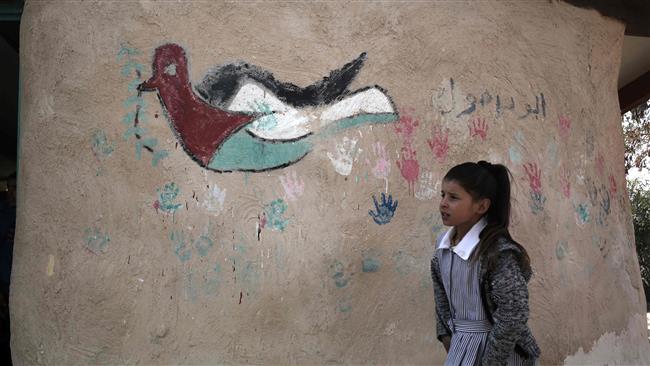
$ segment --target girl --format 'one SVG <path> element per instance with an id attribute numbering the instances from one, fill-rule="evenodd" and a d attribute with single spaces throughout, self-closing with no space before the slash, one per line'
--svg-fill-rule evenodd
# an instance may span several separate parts
<path id="1" fill-rule="evenodd" d="M 437 320 L 437 336 L 448 352 L 445 365 L 534 365 L 540 354 L 540 350 L 527 325 L 529 312 L 527 283 L 532 275 L 530 261 L 525 249 L 512 238 L 508 230 L 510 214 L 510 173 L 506 166 L 480 161 L 478 163 L 468 162 L 453 167 L 445 176 L 442 183 L 440 209 L 443 224 L 452 228 L 438 238 L 435 253 L 431 262 L 431 271 L 435 296 Z"/>

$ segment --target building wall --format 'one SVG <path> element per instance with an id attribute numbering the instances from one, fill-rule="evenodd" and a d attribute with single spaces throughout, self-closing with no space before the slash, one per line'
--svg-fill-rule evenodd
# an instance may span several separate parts
<path id="1" fill-rule="evenodd" d="M 17 364 L 203 364 L 226 363 L 279 364 L 440 364 L 445 352 L 436 339 L 429 261 L 433 252 L 432 239 L 444 231 L 437 209 L 441 177 L 454 164 L 484 159 L 508 165 L 513 175 L 513 234 L 530 252 L 535 275 L 530 284 L 531 312 L 530 325 L 543 351 L 542 363 L 593 363 L 607 355 L 614 362 L 650 362 L 645 321 L 645 306 L 626 191 L 616 85 L 624 26 L 597 13 L 558 2 L 314 3 L 102 2 L 26 3 L 21 32 L 21 105 L 18 215 L 11 294 L 13 358 Z"/>

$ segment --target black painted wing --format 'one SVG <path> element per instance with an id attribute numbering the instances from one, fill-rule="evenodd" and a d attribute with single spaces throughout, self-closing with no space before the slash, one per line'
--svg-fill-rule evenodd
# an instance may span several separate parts
<path id="1" fill-rule="evenodd" d="M 348 87 L 354 79 L 365 62 L 366 56 L 365 52 L 354 60 L 339 69 L 331 71 L 329 75 L 307 87 L 302 88 L 294 84 L 281 82 L 276 79 L 272 73 L 257 66 L 243 62 L 231 63 L 209 71 L 202 81 L 194 89 L 212 105 L 221 108 L 226 108 L 232 98 L 246 81 L 253 80 L 275 94 L 277 98 L 294 107 L 301 107 L 328 104 L 349 94 Z"/>

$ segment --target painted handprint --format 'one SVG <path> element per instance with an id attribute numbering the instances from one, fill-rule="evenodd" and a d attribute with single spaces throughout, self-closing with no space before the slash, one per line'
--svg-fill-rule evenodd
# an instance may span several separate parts
<path id="1" fill-rule="evenodd" d="M 221 189 L 215 184 L 210 188 L 206 191 L 202 205 L 207 211 L 214 214 L 218 214 L 222 211 L 226 195 L 226 189 Z"/>
<path id="2" fill-rule="evenodd" d="M 559 134 L 561 138 L 566 139 L 568 138 L 571 126 L 571 120 L 566 116 L 560 116 L 558 122 L 558 124 Z"/>
<path id="3" fill-rule="evenodd" d="M 400 170 L 401 174 L 406 181 L 408 185 L 409 195 L 413 194 L 415 183 L 419 175 L 419 164 L 416 158 L 416 152 L 409 147 L 402 147 L 402 156 L 400 160 L 396 161 L 397 166 Z"/>
<path id="4" fill-rule="evenodd" d="M 485 118 L 476 117 L 472 120 L 472 124 L 469 127 L 470 136 L 474 138 L 475 137 L 480 137 L 481 140 L 485 140 L 487 135 L 488 125 Z"/>
<path id="5" fill-rule="evenodd" d="M 427 139 L 427 143 L 435 157 L 438 162 L 443 163 L 447 155 L 449 148 L 448 138 L 449 134 L 448 128 L 443 131 L 440 127 L 436 126 L 433 128 L 432 139 Z"/>
<path id="6" fill-rule="evenodd" d="M 530 207 L 534 215 L 535 214 L 536 215 L 544 210 L 544 206 L 546 201 L 546 197 L 540 192 L 531 191 L 530 194 L 531 201 L 530 203 Z"/>
<path id="7" fill-rule="evenodd" d="M 411 145 L 414 139 L 416 129 L 419 124 L 419 120 L 415 119 L 410 115 L 403 111 L 399 120 L 395 126 L 396 133 L 402 137 L 404 145 Z"/>
<path id="8" fill-rule="evenodd" d="M 346 176 L 350 174 L 352 169 L 353 162 L 355 159 L 358 149 L 356 145 L 358 140 L 344 137 L 342 143 L 336 143 L 336 155 L 329 152 L 326 153 L 328 157 L 332 163 L 336 171 L 341 175 Z"/>
<path id="9" fill-rule="evenodd" d="M 185 276 L 185 298 L 194 303 L 198 298 L 218 296 L 220 289 L 222 280 L 221 275 L 221 266 L 219 262 L 207 270 L 190 270 Z"/>
<path id="10" fill-rule="evenodd" d="M 600 209 L 596 218 L 596 222 L 601 226 L 607 226 L 607 219 L 611 212 L 611 197 L 607 187 L 603 184 L 599 190 L 599 194 L 601 198 L 600 201 Z"/>
<path id="11" fill-rule="evenodd" d="M 295 171 L 291 171 L 286 173 L 285 175 L 279 177 L 281 183 L 285 192 L 285 197 L 290 201 L 294 201 L 303 194 L 304 190 L 304 182 L 302 178 L 299 179 Z"/>
<path id="12" fill-rule="evenodd" d="M 176 203 L 176 199 L 177 199 L 180 192 L 180 189 L 175 183 L 171 182 L 156 190 L 159 198 L 154 202 L 154 207 L 156 211 L 159 209 L 166 213 L 174 213 L 183 205 L 180 203 Z"/>
<path id="13" fill-rule="evenodd" d="M 511 162 L 518 165 L 522 163 L 523 159 L 523 151 L 527 143 L 523 132 L 519 130 L 515 132 L 514 137 L 515 143 L 512 144 L 509 149 L 509 158 Z"/>
<path id="14" fill-rule="evenodd" d="M 378 272 L 381 266 L 380 253 L 374 249 L 370 249 L 362 252 L 362 272 L 367 273 L 371 273 Z"/>
<path id="15" fill-rule="evenodd" d="M 585 178 L 584 183 L 585 181 L 585 186 L 587 193 L 587 195 L 592 206 L 597 206 L 598 204 L 598 188 L 595 182 L 590 178 Z"/>
<path id="16" fill-rule="evenodd" d="M 380 225 L 386 224 L 390 222 L 393 217 L 398 205 L 398 200 L 393 201 L 392 195 L 388 195 L 387 198 L 385 193 L 381 193 L 381 205 L 373 194 L 373 200 L 375 207 L 375 211 L 369 210 L 369 214 L 376 223 Z"/>
<path id="17" fill-rule="evenodd" d="M 536 215 L 544 210 L 544 206 L 546 199 L 542 192 L 541 179 L 541 171 L 536 163 L 528 163 L 523 166 L 528 177 L 530 189 L 530 196 L 531 200 L 530 205 L 532 212 Z"/>
<path id="18" fill-rule="evenodd" d="M 110 237 L 107 232 L 102 233 L 97 227 L 87 228 L 84 232 L 84 240 L 86 248 L 93 253 L 98 255 L 106 252 L 106 250 L 110 241 Z"/>
<path id="19" fill-rule="evenodd" d="M 182 231 L 172 231 L 169 236 L 169 238 L 173 244 L 173 248 L 174 252 L 183 263 L 191 258 L 191 248 L 186 244 L 186 240 L 185 235 Z"/>
<path id="20" fill-rule="evenodd" d="M 99 160 L 106 158 L 110 156 L 114 150 L 113 144 L 109 142 L 104 131 L 98 130 L 94 130 L 92 137 L 92 144 L 91 148 L 96 159 Z"/>
<path id="21" fill-rule="evenodd" d="M 571 194 L 571 188 L 570 175 L 569 171 L 565 168 L 564 167 L 561 169 L 560 178 L 560 183 L 563 195 L 566 197 L 564 198 L 570 198 Z"/>
<path id="22" fill-rule="evenodd" d="M 537 193 L 541 193 L 541 172 L 536 163 L 528 163 L 523 165 L 526 173 L 528 177 L 530 187 L 533 192 Z"/>
<path id="23" fill-rule="evenodd" d="M 562 241 L 557 244 L 555 254 L 556 252 L 556 257 L 559 261 L 560 260 L 564 259 L 568 253 L 568 242 L 566 241 Z"/>
<path id="24" fill-rule="evenodd" d="M 342 288 L 346 287 L 351 279 L 350 275 L 346 273 L 346 269 L 344 264 L 337 260 L 335 260 L 330 266 L 330 275 L 334 282 L 337 288 Z"/>
<path id="25" fill-rule="evenodd" d="M 264 227 L 268 224 L 271 229 L 277 231 L 284 231 L 284 230 L 289 222 L 289 220 L 284 218 L 284 215 L 288 207 L 286 203 L 281 199 L 277 199 L 266 205 L 265 205 L 264 209 L 265 217 L 266 221 Z"/>
<path id="26" fill-rule="evenodd" d="M 415 193 L 415 197 L 419 200 L 429 200 L 433 198 L 435 194 L 435 188 L 433 182 L 433 175 L 431 171 L 424 171 L 420 176 L 418 183 L 418 189 Z"/>
<path id="27" fill-rule="evenodd" d="M 409 195 L 413 195 L 416 180 L 417 180 L 419 173 L 419 164 L 416 158 L 416 152 L 412 145 L 414 139 L 415 131 L 420 122 L 404 112 L 401 117 L 395 128 L 396 133 L 402 137 L 403 145 L 401 149 L 402 155 L 401 160 L 396 161 L 397 165 L 400 170 L 401 174 L 408 184 Z"/>
<path id="28" fill-rule="evenodd" d="M 612 195 L 616 195 L 617 191 L 617 186 L 615 177 L 612 175 L 610 175 L 609 178 L 610 187 L 609 188 Z"/>
<path id="29" fill-rule="evenodd" d="M 598 173 L 598 174 L 602 176 L 604 174 L 605 164 L 605 160 L 602 154 L 599 152 L 596 157 L 595 160 L 595 167 Z"/>
<path id="30" fill-rule="evenodd" d="M 214 244 L 212 240 L 206 235 L 200 235 L 198 239 L 193 240 L 193 245 L 196 250 L 199 254 L 199 256 L 203 257 L 207 256 L 209 250 Z"/>
<path id="31" fill-rule="evenodd" d="M 576 219 L 577 224 L 579 225 L 583 225 L 589 222 L 590 220 L 589 205 L 586 203 L 580 203 L 577 205 L 575 205 Z"/>
<path id="32" fill-rule="evenodd" d="M 193 251 L 196 251 L 200 257 L 204 257 L 208 255 L 209 250 L 214 246 L 214 242 L 206 235 L 201 235 L 196 239 L 186 238 L 184 231 L 171 231 L 169 237 L 170 240 L 173 244 L 173 248 L 174 252 L 181 261 L 184 262 L 190 259 Z"/>
<path id="33" fill-rule="evenodd" d="M 372 145 L 374 154 L 376 158 L 374 165 L 371 170 L 373 174 L 376 178 L 383 179 L 387 179 L 389 175 L 390 171 L 390 161 L 386 152 L 385 145 L 380 142 L 377 142 Z M 370 165 L 372 165 L 369 160 L 366 159 L 366 162 Z"/>

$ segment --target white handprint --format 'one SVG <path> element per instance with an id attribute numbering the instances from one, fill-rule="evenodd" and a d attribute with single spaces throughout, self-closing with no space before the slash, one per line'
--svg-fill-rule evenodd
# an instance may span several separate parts
<path id="1" fill-rule="evenodd" d="M 350 174 L 352 169 L 353 162 L 359 149 L 356 148 L 357 140 L 344 137 L 342 143 L 336 143 L 336 156 L 328 151 L 327 155 L 335 169 L 339 174 L 346 176 Z"/>
<path id="2" fill-rule="evenodd" d="M 222 211 L 225 199 L 226 193 L 225 189 L 221 190 L 215 183 L 206 193 L 202 206 L 209 212 L 216 214 L 220 213 Z"/>
<path id="3" fill-rule="evenodd" d="M 303 194 L 304 188 L 304 182 L 302 178 L 298 179 L 297 173 L 294 171 L 285 173 L 287 174 L 279 177 L 281 183 L 284 189 L 287 200 L 294 201 Z"/>
<path id="4" fill-rule="evenodd" d="M 418 182 L 418 188 L 415 195 L 418 200 L 429 200 L 433 198 L 435 194 L 435 188 L 433 182 L 433 174 L 429 171 L 425 171 L 420 176 Z"/>

